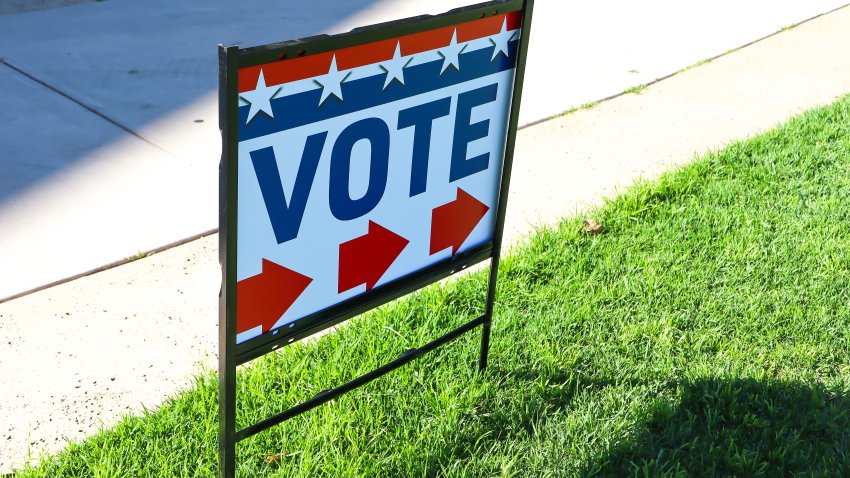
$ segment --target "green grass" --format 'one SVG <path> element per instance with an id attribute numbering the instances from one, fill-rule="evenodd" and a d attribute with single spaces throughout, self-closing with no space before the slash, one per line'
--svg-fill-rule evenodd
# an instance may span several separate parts
<path id="1" fill-rule="evenodd" d="M 587 102 L 577 107 L 574 107 L 554 116 L 551 119 L 567 116 L 580 111 L 591 109 L 604 101 L 605 100 L 598 100 L 596 101 Z M 628 94 L 639 94 L 649 86 L 648 84 L 636 85 L 625 90 L 617 96 Z"/>
<path id="2" fill-rule="evenodd" d="M 126 262 L 131 262 L 147 257 L 147 254 L 141 251 L 139 251 L 134 255 L 133 255 L 126 257 Z"/>
<path id="3" fill-rule="evenodd" d="M 648 85 L 646 84 L 641 84 L 629 88 L 623 91 L 623 94 L 639 94 L 644 90 L 646 89 Z"/>
<path id="4" fill-rule="evenodd" d="M 834 104 L 808 113 L 767 134 L 728 146 L 656 181 L 639 184 L 590 213 L 608 232 L 596 236 L 583 232 L 580 218 L 567 219 L 555 228 L 542 229 L 502 261 L 489 370 L 481 376 L 475 372 L 479 335 L 472 334 L 395 372 L 315 410 L 239 444 L 239 476 L 351 477 L 641 476 L 850 476 L 850 96 Z M 486 274 L 479 272 L 388 305 L 317 341 L 291 346 L 257 361 L 239 375 L 239 425 L 244 426 L 383 363 L 476 315 L 483 301 Z M 216 381 L 212 373 L 198 377 L 196 386 L 142 417 L 133 417 L 20 473 L 24 477 L 213 476 L 216 468 Z M 267 464 L 270 454 L 281 458 Z"/>
<path id="5" fill-rule="evenodd" d="M 583 104 L 577 107 L 571 108 L 557 115 L 552 118 L 557 118 L 569 115 L 579 111 L 590 109 L 602 102 L 600 101 L 592 101 Z"/>
<path id="6" fill-rule="evenodd" d="M 681 69 L 676 72 L 675 74 L 680 74 L 696 68 L 707 64 L 711 62 L 714 58 L 706 58 L 688 66 Z M 726 53 L 728 54 L 732 52 L 731 51 Z"/>

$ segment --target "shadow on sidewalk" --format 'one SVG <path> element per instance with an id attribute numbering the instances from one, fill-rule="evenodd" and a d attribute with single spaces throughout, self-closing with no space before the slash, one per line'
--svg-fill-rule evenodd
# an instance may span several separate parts
<path id="1" fill-rule="evenodd" d="M 0 92 L 5 107 L 0 113 L 0 144 L 5 148 L 0 160 L 5 173 L 0 180 L 0 213 L 10 202 L 33 187 L 61 176 L 98 150 L 128 137 L 129 132 L 178 156 L 186 154 L 173 144 L 179 142 L 162 131 L 150 131 L 152 126 L 204 101 L 213 104 L 218 86 L 218 43 L 239 44 L 244 47 L 340 30 L 339 26 L 374 7 L 380 0 L 296 0 L 278 6 L 255 0 L 236 3 L 216 0 L 200 4 L 154 0 L 150 2 L 97 2 L 0 16 L 0 29 L 7 33 L 0 43 Z M 179 124 L 190 133 L 202 127 L 191 122 L 193 117 Z M 216 134 L 217 117 L 203 119 Z M 212 154 L 204 160 L 215 167 L 220 156 Z"/>

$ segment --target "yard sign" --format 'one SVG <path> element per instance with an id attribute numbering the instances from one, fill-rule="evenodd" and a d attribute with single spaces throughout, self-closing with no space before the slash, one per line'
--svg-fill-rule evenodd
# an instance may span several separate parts
<path id="1" fill-rule="evenodd" d="M 220 403 L 222 476 L 233 477 L 235 443 L 373 379 L 482 324 L 483 332 L 480 367 L 485 368 L 499 253 L 531 12 L 531 0 L 490 2 L 449 12 L 358 29 L 341 35 L 316 37 L 251 48 L 220 47 L 222 156 L 220 234 L 224 288 L 220 298 Z M 243 430 L 235 431 L 235 370 L 236 366 L 489 258 L 491 275 L 484 315 L 360 378 Z"/>

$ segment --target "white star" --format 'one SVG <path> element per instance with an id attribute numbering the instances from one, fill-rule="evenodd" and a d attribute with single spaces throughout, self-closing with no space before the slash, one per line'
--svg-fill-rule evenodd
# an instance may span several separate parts
<path id="1" fill-rule="evenodd" d="M 319 104 L 320 107 L 330 95 L 333 95 L 342 101 L 343 97 L 341 89 L 341 83 L 345 81 L 352 72 L 338 72 L 336 61 L 334 54 L 329 68 L 329 72 L 321 77 L 314 80 L 317 84 L 323 88 Z"/>
<path id="2" fill-rule="evenodd" d="M 397 42 L 397 44 L 393 58 L 389 61 L 379 65 L 387 74 L 383 89 L 385 90 L 392 81 L 396 81 L 404 87 L 404 82 L 403 69 L 412 61 L 413 57 L 408 57 L 406 60 L 401 57 L 400 48 L 400 42 Z"/>
<path id="3" fill-rule="evenodd" d="M 504 18 L 503 24 L 499 33 L 490 38 L 490 42 L 494 44 L 494 49 L 491 61 L 493 60 L 501 53 L 508 57 L 508 43 L 512 40 L 516 33 L 515 31 L 507 31 L 506 22 L 507 17 Z"/>
<path id="4" fill-rule="evenodd" d="M 281 86 L 275 86 L 267 87 L 264 79 L 264 75 L 261 68 L 256 87 L 254 90 L 244 92 L 240 95 L 242 99 L 250 103 L 250 108 L 246 124 L 251 121 L 253 117 L 261 111 L 273 119 L 273 111 L 270 102 L 282 88 Z"/>
<path id="5" fill-rule="evenodd" d="M 444 58 L 444 61 L 441 70 L 441 74 L 451 65 L 459 72 L 459 54 L 466 48 L 467 44 L 458 45 L 457 40 L 457 32 L 455 28 L 450 44 L 437 52 Z"/>

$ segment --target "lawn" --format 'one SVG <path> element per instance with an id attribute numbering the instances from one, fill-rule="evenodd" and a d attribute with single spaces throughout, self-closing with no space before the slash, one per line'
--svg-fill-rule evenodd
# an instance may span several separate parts
<path id="1" fill-rule="evenodd" d="M 634 476 L 850 476 L 850 95 L 829 106 L 809 112 L 764 135 L 729 145 L 657 180 L 636 185 L 589 214 L 607 229 L 597 236 L 583 232 L 582 217 L 569 218 L 554 227 L 540 230 L 502 259 L 489 369 L 483 375 L 476 372 L 480 334 L 474 332 L 368 385 L 239 444 L 239 476 L 347 477 Z M 487 271 L 481 271 L 389 304 L 316 341 L 290 346 L 239 372 L 239 428 L 385 363 L 482 312 Z M 143 416 L 130 418 L 19 473 L 23 477 L 214 476 L 216 471 L 217 381 L 213 372 L 198 377 L 196 385 Z"/>

